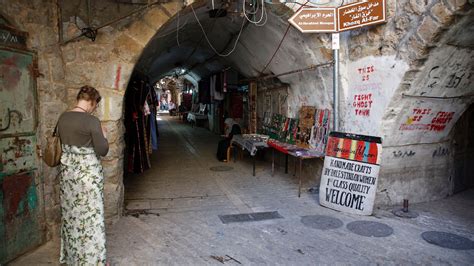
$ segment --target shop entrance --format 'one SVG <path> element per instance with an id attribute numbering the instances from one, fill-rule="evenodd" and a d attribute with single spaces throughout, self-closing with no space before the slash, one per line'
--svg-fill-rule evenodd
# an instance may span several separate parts
<path id="1" fill-rule="evenodd" d="M 474 140 L 472 137 L 474 130 L 474 106 L 472 103 L 470 107 L 469 107 L 458 121 L 454 129 L 454 152 L 453 156 L 454 162 L 454 168 L 453 193 L 457 193 L 474 188 Z"/>

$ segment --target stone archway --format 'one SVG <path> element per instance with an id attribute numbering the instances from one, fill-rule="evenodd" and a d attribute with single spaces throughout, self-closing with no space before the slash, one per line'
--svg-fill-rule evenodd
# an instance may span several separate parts
<path id="1" fill-rule="evenodd" d="M 463 1 L 449 1 L 428 5 L 424 18 L 408 39 L 408 44 L 405 48 L 404 58 L 410 64 L 383 115 L 382 128 L 384 143 L 383 160 L 387 162 L 380 173 L 385 177 L 379 184 L 379 204 L 391 205 L 402 202 L 403 199 L 409 199 L 413 202 L 429 201 L 445 197 L 453 193 L 453 158 L 448 152 L 453 149 L 453 128 L 458 120 L 474 100 L 472 96 L 474 77 L 474 54 L 472 50 L 474 39 L 470 33 L 474 25 L 472 18 L 474 10 Z M 449 151 L 440 154 L 438 150 Z"/>
<path id="2" fill-rule="evenodd" d="M 94 84 L 104 96 L 104 102 L 98 115 L 112 134 L 110 154 L 103 160 L 106 176 L 106 213 L 108 218 L 119 217 L 123 202 L 122 168 L 116 165 L 123 165 L 123 151 L 124 147 L 122 122 L 123 98 L 127 83 L 140 56 L 158 30 L 169 23 L 178 10 L 179 2 L 175 1 L 150 8 L 138 19 L 123 27 L 104 29 L 93 44 L 87 39 L 61 46 L 61 59 L 64 66 L 64 86 L 67 90 L 67 102 L 72 102 L 75 95 L 75 88 L 84 83 Z M 400 11 L 396 9 L 405 4 L 406 0 L 399 3 L 389 3 L 388 12 L 394 17 L 387 26 L 360 32 L 343 38 L 352 42 L 348 49 L 344 49 L 343 64 L 346 68 L 350 68 L 353 61 L 355 66 L 365 60 L 371 61 L 370 57 L 361 57 L 370 54 L 378 55 L 379 61 L 387 66 L 386 73 L 390 71 L 391 65 L 383 61 L 401 62 L 397 72 L 400 77 L 397 81 L 389 80 L 394 86 L 392 93 L 387 99 L 387 107 L 382 110 L 376 122 L 380 127 L 380 133 L 385 135 L 385 143 L 384 161 L 403 164 L 413 158 L 392 158 L 399 145 L 405 145 L 404 140 L 396 141 L 399 124 L 407 115 L 401 109 L 411 110 L 413 106 L 400 104 L 410 102 L 401 98 L 401 94 L 406 92 L 416 78 L 428 75 L 420 71 L 427 63 L 427 57 L 436 57 L 435 47 L 448 26 L 453 24 L 453 19 L 461 16 L 468 17 L 465 2 L 453 1 L 426 4 L 411 4 Z M 289 99 L 289 105 L 313 104 L 328 108 L 330 104 L 330 83 L 325 76 L 330 76 L 330 69 L 321 69 L 316 77 L 305 75 L 297 75 L 283 79 L 292 86 L 293 93 Z M 309 49 L 296 50 L 289 42 L 283 44 L 282 49 L 268 71 L 282 72 L 287 61 L 293 60 L 301 53 L 308 53 L 311 55 L 303 58 L 300 65 L 305 65 L 312 61 L 323 61 L 331 58 L 323 48 L 329 45 L 326 36 L 302 36 L 294 31 L 290 31 L 289 38 Z M 380 204 L 396 204 L 407 192 L 416 201 L 421 201 L 425 196 L 430 195 L 430 199 L 439 197 L 445 193 L 436 187 L 429 188 L 425 193 L 415 193 L 400 176 L 401 172 L 393 169 L 389 165 L 383 168 L 387 177 L 380 187 Z M 255 29 L 250 29 L 248 40 L 243 42 L 244 47 L 251 43 L 257 43 L 263 47 L 269 47 L 261 54 L 247 48 L 237 51 L 234 62 L 240 58 L 247 58 L 250 68 L 239 68 L 249 75 L 255 75 L 273 49 L 264 40 L 279 41 L 273 31 L 284 31 L 283 25 L 276 25 L 272 31 L 262 33 Z M 415 26 L 408 24 L 405 16 L 397 14 L 407 9 L 415 16 L 425 15 Z M 358 49 L 364 41 L 371 44 L 364 50 Z M 396 43 L 400 38 L 405 40 L 402 45 L 394 49 Z M 306 86 L 314 86 L 319 89 L 313 92 Z M 348 96 L 349 85 L 345 83 L 346 97 Z M 194 3 L 198 7 L 204 6 L 204 2 Z M 315 43 L 320 45 L 314 49 L 310 47 Z M 295 114 L 296 110 L 290 108 L 289 113 Z M 402 35 L 395 32 L 407 31 Z M 347 115 L 346 122 L 352 118 Z M 437 186 L 443 186 L 440 180 Z M 424 136 L 420 132 L 416 136 Z M 414 174 L 409 171 L 404 174 Z M 417 183 L 412 186 L 421 185 Z"/>
<path id="3" fill-rule="evenodd" d="M 98 111 L 98 116 L 108 130 L 110 149 L 108 155 L 102 159 L 105 177 L 105 206 L 106 220 L 111 222 L 117 219 L 122 213 L 123 195 L 123 161 L 125 143 L 123 139 L 124 128 L 123 123 L 123 100 L 126 89 L 136 63 L 140 55 L 152 36 L 179 10 L 180 1 L 172 1 L 153 6 L 134 18 L 132 22 L 125 26 L 116 28 L 108 27 L 100 31 L 94 43 L 86 38 L 60 46 L 61 58 L 63 67 L 64 83 L 66 90 L 66 102 L 69 107 L 74 103 L 77 88 L 85 84 L 89 84 L 99 89 L 103 99 Z"/>

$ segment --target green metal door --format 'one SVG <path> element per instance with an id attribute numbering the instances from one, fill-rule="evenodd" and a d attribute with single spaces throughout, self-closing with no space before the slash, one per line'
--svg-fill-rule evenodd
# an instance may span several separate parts
<path id="1" fill-rule="evenodd" d="M 36 133 L 37 125 L 37 103 L 35 79 L 35 53 L 18 49 L 9 48 L 0 45 L 0 264 L 5 263 L 41 244 L 44 240 L 44 210 L 42 202 L 42 190 L 38 184 L 42 184 L 41 178 L 38 172 L 37 137 Z"/>

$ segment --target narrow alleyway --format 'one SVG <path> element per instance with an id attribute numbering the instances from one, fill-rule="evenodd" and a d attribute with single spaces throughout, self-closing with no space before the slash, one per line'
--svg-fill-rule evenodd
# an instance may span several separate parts
<path id="1" fill-rule="evenodd" d="M 123 217 L 115 224 L 108 228 L 108 254 L 112 265 L 182 265 L 221 264 L 217 259 L 224 259 L 225 264 L 311 265 L 330 262 L 348 264 L 394 263 L 399 264 L 445 264 L 466 265 L 474 263 L 474 250 L 452 250 L 429 244 L 420 237 L 424 231 L 437 231 L 450 232 L 472 239 L 474 232 L 474 191 L 471 190 L 442 201 L 413 205 L 411 209 L 420 212 L 419 218 L 409 220 L 396 217 L 388 210 L 377 210 L 375 216 L 365 217 L 341 213 L 321 207 L 317 201 L 318 195 L 305 192 L 301 198 L 297 198 L 297 180 L 279 170 L 273 178 L 270 173 L 270 163 L 258 161 L 256 178 L 251 175 L 251 163 L 248 158 L 234 163 L 220 163 L 214 157 L 218 138 L 207 130 L 181 123 L 175 117 L 159 116 L 160 138 L 159 150 L 152 158 L 153 168 L 141 176 L 131 177 L 126 180 L 125 204 L 128 215 Z M 11 265 L 57 264 L 58 242 L 51 242 L 34 252 L 18 259 Z M 347 227 L 348 223 L 360 220 L 384 223 L 393 229 L 393 234 L 386 237 L 365 237 L 354 234 Z M 283 218 L 261 221 L 223 224 L 218 215 L 258 212 L 277 211 Z M 233 170 L 217 172 L 209 170 L 214 166 L 231 166 Z M 324 222 L 319 224 L 312 219 L 323 214 Z"/>

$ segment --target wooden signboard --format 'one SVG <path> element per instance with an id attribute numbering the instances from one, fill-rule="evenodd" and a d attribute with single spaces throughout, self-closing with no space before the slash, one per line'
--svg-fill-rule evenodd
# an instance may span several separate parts
<path id="1" fill-rule="evenodd" d="M 288 21 L 299 30 L 303 33 L 328 32 L 337 32 L 336 8 L 304 8 L 295 13 Z"/>
<path id="2" fill-rule="evenodd" d="M 343 6 L 337 9 L 338 27 L 338 31 L 343 31 L 357 28 L 370 25 L 384 23 L 386 18 L 385 0 L 371 0 L 367 2 L 359 2 Z"/>
<path id="3" fill-rule="evenodd" d="M 316 108 L 312 106 L 302 106 L 299 112 L 299 130 L 296 142 L 297 146 L 305 148 L 309 148 L 309 141 L 311 137 L 311 132 L 312 128 L 314 125 L 315 118 Z"/>
<path id="4" fill-rule="evenodd" d="M 340 32 L 370 25 L 384 23 L 386 20 L 386 9 L 385 0 L 372 0 L 365 2 L 359 2 L 342 6 L 338 8 L 325 7 L 323 8 L 303 8 L 298 11 L 287 21 L 303 33 L 317 33 Z"/>
<path id="5" fill-rule="evenodd" d="M 366 215 L 372 215 L 380 167 L 381 152 L 382 150 L 381 138 L 337 132 L 331 132 L 328 141 L 327 145 L 323 171 L 321 177 L 319 199 L 321 205 L 336 210 L 355 214 Z"/>

